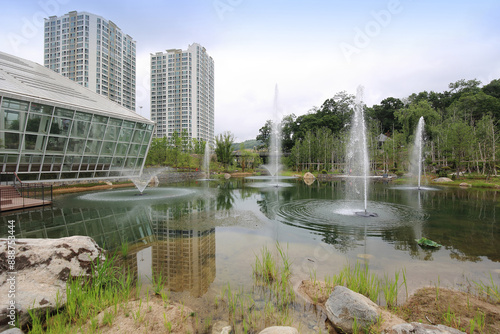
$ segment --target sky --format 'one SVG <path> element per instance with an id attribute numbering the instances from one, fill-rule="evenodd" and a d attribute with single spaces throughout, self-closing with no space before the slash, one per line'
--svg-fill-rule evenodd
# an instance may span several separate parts
<path id="1" fill-rule="evenodd" d="M 417 0 L 273 0 L 144 0 L 140 1 L 88 0 L 3 0 L 0 15 L 0 50 L 27 59 L 43 64 L 43 19 L 53 15 L 60 16 L 74 10 L 93 13 L 112 21 L 137 42 L 137 112 L 150 120 L 150 54 L 172 48 L 185 50 L 191 43 L 200 43 L 215 61 L 215 135 L 230 131 L 238 142 L 255 138 L 267 120 L 291 114 L 302 115 L 342 91 L 355 95 L 358 85 L 364 86 L 364 101 L 369 107 L 388 97 L 404 98 L 422 91 L 442 92 L 448 89 L 448 84 L 463 79 L 476 79 L 485 84 L 500 77 L 500 2 L 496 0 Z M 280 107 L 276 112 L 275 99 Z"/>

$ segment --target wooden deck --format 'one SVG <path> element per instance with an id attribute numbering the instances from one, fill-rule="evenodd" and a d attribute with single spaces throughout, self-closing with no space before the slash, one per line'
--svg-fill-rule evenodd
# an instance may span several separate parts
<path id="1" fill-rule="evenodd" d="M 48 205 L 52 204 L 52 201 L 48 200 L 37 199 L 25 197 L 21 197 L 15 188 L 11 186 L 4 186 L 3 184 L 0 188 L 0 210 L 1 212 L 21 209 L 41 206 Z"/>
<path id="2" fill-rule="evenodd" d="M 2 200 L 2 205 L 1 203 L 0 210 L 1 212 L 21 209 L 41 206 L 48 205 L 52 204 L 52 202 L 47 200 L 43 200 L 18 197 L 20 198 L 15 198 L 7 200 Z"/>

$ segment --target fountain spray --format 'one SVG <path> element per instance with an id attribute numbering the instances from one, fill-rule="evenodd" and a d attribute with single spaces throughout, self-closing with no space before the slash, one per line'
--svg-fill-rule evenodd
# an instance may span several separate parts
<path id="1" fill-rule="evenodd" d="M 349 186 L 353 188 L 349 192 L 355 196 L 360 195 L 362 196 L 364 204 L 364 211 L 355 213 L 356 215 L 368 217 L 379 216 L 375 213 L 368 212 L 367 207 L 369 167 L 368 149 L 367 146 L 366 129 L 364 117 L 363 94 L 363 87 L 359 86 L 357 90 L 356 98 L 350 133 L 350 139 L 348 147 L 346 161 L 349 174 Z"/>

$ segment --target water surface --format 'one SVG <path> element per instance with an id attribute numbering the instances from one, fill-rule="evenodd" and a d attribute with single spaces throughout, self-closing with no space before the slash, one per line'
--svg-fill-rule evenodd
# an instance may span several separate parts
<path id="1" fill-rule="evenodd" d="M 16 220 L 16 238 L 56 238 L 75 235 L 87 235 L 93 237 L 101 247 L 112 251 L 121 249 L 121 245 L 130 245 L 123 263 L 134 271 L 137 277 L 145 279 L 160 271 L 168 280 L 169 288 L 179 295 L 175 297 L 202 306 L 228 284 L 250 290 L 253 285 L 252 266 L 263 245 L 272 248 L 277 241 L 286 248 L 292 262 L 293 280 L 297 282 L 315 275 L 318 279 L 338 273 L 345 264 L 360 261 L 381 277 L 405 268 L 410 291 L 425 285 L 439 284 L 443 287 L 463 288 L 468 280 L 489 280 L 490 272 L 496 284 L 500 284 L 500 205 L 498 192 L 492 191 L 433 187 L 433 191 L 414 191 L 376 182 L 371 185 L 367 203 L 368 210 L 377 213 L 378 217 L 361 217 L 351 214 L 362 207 L 365 203 L 345 200 L 347 181 L 316 182 L 308 186 L 299 180 L 279 180 L 287 183 L 288 187 L 259 187 L 260 180 L 237 179 L 208 182 L 194 182 L 146 189 L 143 196 L 135 196 L 139 192 L 131 188 L 56 196 L 53 207 L 3 215 L 0 236 L 7 236 L 7 220 Z M 436 250 L 422 249 L 414 240 L 424 236 L 444 246 Z"/>

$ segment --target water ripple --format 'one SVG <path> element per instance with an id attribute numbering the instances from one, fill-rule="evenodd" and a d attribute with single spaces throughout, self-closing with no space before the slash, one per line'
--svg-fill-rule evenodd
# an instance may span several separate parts
<path id="1" fill-rule="evenodd" d="M 420 210 L 407 206 L 399 204 L 375 202 L 368 202 L 368 212 L 375 212 L 379 217 L 360 217 L 354 213 L 364 211 L 364 201 L 331 200 L 311 199 L 304 199 L 290 202 L 274 202 L 269 205 L 269 209 L 274 219 L 286 224 L 317 231 L 321 231 L 330 230 L 332 227 L 351 230 L 368 227 L 371 231 L 379 231 L 400 226 L 406 226 L 423 222 L 426 218 L 426 214 Z"/>

